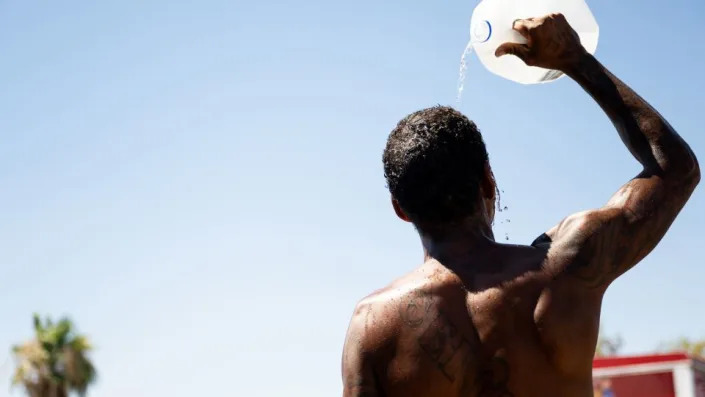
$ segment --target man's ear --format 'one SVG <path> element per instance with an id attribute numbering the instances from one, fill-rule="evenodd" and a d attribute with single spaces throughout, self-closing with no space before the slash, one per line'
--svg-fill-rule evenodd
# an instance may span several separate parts
<path id="1" fill-rule="evenodd" d="M 395 211 L 395 212 L 400 219 L 406 222 L 411 222 L 410 218 L 409 217 L 403 210 L 396 199 L 392 198 L 392 204 Z"/>
<path id="2" fill-rule="evenodd" d="M 491 168 L 488 161 L 485 165 L 485 169 L 484 176 L 482 182 L 482 198 L 486 200 L 492 200 L 496 199 L 496 182 Z"/>
<path id="3" fill-rule="evenodd" d="M 484 207 L 486 212 L 488 222 L 491 226 L 494 222 L 497 196 L 497 188 L 495 179 L 488 161 L 485 165 L 485 170 L 483 180 L 481 185 L 482 203 L 484 203 Z"/>

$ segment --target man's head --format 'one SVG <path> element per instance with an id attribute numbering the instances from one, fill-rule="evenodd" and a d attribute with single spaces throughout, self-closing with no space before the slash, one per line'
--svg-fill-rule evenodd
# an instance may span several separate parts
<path id="1" fill-rule="evenodd" d="M 391 133 L 383 156 L 385 175 L 397 214 L 403 219 L 413 222 L 422 231 L 426 228 L 442 228 L 455 225 L 473 218 L 483 219 L 491 223 L 494 216 L 495 184 L 489 165 L 487 151 L 481 135 L 475 124 L 466 117 L 452 108 L 439 106 L 415 112 L 403 119 Z"/>

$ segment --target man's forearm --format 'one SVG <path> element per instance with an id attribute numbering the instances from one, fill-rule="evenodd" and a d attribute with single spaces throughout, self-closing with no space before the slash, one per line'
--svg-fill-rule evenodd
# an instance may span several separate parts
<path id="1" fill-rule="evenodd" d="M 626 146 L 635 157 L 648 171 L 676 176 L 685 176 L 698 171 L 697 160 L 689 147 L 664 118 L 652 107 L 629 87 L 611 73 L 591 55 L 586 54 L 581 61 L 565 72 L 583 87 L 597 102 L 613 122 Z"/>

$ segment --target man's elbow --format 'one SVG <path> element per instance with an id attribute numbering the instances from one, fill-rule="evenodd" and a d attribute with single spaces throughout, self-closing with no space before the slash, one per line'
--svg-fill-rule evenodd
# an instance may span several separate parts
<path id="1" fill-rule="evenodd" d="M 691 152 L 692 163 L 688 175 L 688 181 L 690 186 L 694 189 L 699 183 L 701 179 L 701 174 L 698 160 L 694 153 Z"/>
<path id="2" fill-rule="evenodd" d="M 685 143 L 685 151 L 671 161 L 669 163 L 667 167 L 662 168 L 664 175 L 681 186 L 692 189 L 696 187 L 700 181 L 701 175 L 699 163 L 697 157 Z"/>

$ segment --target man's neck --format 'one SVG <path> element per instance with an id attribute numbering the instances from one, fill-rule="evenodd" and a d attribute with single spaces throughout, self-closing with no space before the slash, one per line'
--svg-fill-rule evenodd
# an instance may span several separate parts
<path id="1" fill-rule="evenodd" d="M 467 263 L 468 259 L 477 258 L 478 254 L 482 255 L 496 246 L 493 233 L 490 225 L 486 222 L 480 219 L 470 219 L 460 224 L 444 228 L 431 233 L 420 231 L 420 233 L 426 259 L 435 259 L 445 264 L 460 263 Z"/>

